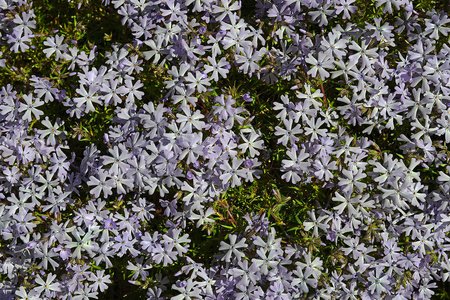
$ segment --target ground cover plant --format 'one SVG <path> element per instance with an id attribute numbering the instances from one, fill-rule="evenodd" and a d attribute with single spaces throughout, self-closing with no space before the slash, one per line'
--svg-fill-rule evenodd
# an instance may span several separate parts
<path id="1" fill-rule="evenodd" d="M 429 0 L 322 0 L 101 0 L 0 0 L 0 299 L 450 299 L 445 287 L 449 279 L 450 173 L 448 144 L 450 140 L 450 61 L 448 3 Z"/>

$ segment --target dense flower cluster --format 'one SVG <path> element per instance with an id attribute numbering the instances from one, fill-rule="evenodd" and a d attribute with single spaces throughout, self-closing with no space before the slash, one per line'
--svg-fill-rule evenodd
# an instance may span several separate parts
<path id="1" fill-rule="evenodd" d="M 61 88 L 52 79 L 32 75 L 28 90 L 17 90 L 11 83 L 0 88 L 0 227 L 2 252 L 0 260 L 2 279 L 0 286 L 1 299 L 95 299 L 113 283 L 107 272 L 117 260 L 124 261 L 132 283 L 146 287 L 148 299 L 313 299 L 431 299 L 436 282 L 449 280 L 450 171 L 447 145 L 450 141 L 450 47 L 440 39 L 448 35 L 450 21 L 444 12 L 431 11 L 421 17 L 410 0 L 375 1 L 386 17 L 359 23 L 344 23 L 359 11 L 355 0 L 287 0 L 255 1 L 255 7 L 244 7 L 242 1 L 220 0 L 142 1 L 134 0 L 102 0 L 102 4 L 117 12 L 131 33 L 128 45 L 113 44 L 109 52 L 99 54 L 95 46 L 87 53 L 57 31 L 43 40 L 45 57 L 64 63 L 78 84 L 70 90 Z M 317 184 L 333 193 L 327 204 L 311 210 L 300 228 L 317 246 L 328 243 L 338 246 L 332 263 L 342 265 L 335 270 L 325 269 L 323 255 L 278 236 L 265 214 L 246 214 L 247 226 L 242 232 L 229 233 L 217 246 L 217 255 L 209 262 L 196 261 L 191 255 L 192 231 L 207 231 L 217 218 L 212 204 L 230 189 L 259 179 L 266 143 L 246 105 L 253 101 L 254 94 L 235 95 L 220 84 L 234 70 L 241 75 L 271 85 L 280 81 L 289 82 L 290 91 L 271 104 L 279 123 L 272 132 L 283 155 L 280 168 L 283 180 L 293 185 Z M 0 36 L 11 53 L 25 53 L 37 47 L 36 23 L 32 3 L 25 0 L 0 0 Z M 103 145 L 92 144 L 78 152 L 71 148 L 65 119 L 85 119 L 99 108 L 109 108 L 115 116 L 106 130 Z M 139 73 L 149 71 L 148 66 L 164 70 L 163 99 L 147 99 Z M 400 149 L 379 149 L 377 135 L 402 128 Z M 43 108 L 63 104 L 66 117 L 54 118 L 45 115 Z M 323 87 L 325 80 L 333 80 L 340 91 L 336 99 L 330 99 Z M 13 70 L 4 52 L 0 67 Z M 434 178 L 425 180 L 423 173 L 434 169 Z M 178 271 L 170 275 L 160 271 L 167 267 Z M 270 33 L 257 24 L 270 24 Z"/>

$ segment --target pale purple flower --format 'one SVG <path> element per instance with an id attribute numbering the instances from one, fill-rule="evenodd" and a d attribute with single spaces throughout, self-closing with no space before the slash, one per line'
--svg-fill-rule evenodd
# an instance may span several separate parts
<path id="1" fill-rule="evenodd" d="M 260 153 L 257 149 L 263 149 L 263 146 L 264 142 L 260 140 L 256 140 L 261 136 L 254 131 L 253 130 L 247 140 L 246 136 L 241 135 L 241 136 L 244 141 L 245 142 L 237 147 L 241 149 L 243 153 L 247 152 L 247 149 L 250 153 L 250 157 L 254 157 L 255 155 L 259 155 Z"/>
<path id="2" fill-rule="evenodd" d="M 206 92 L 207 90 L 205 86 L 210 86 L 211 84 L 208 79 L 206 75 L 206 79 L 204 74 L 198 71 L 196 71 L 195 76 L 191 73 L 193 72 L 188 72 L 188 73 L 185 80 L 187 81 L 187 86 L 192 89 L 195 89 L 200 93 Z"/>
<path id="3" fill-rule="evenodd" d="M 67 51 L 67 44 L 63 44 L 64 38 L 65 37 L 58 35 L 53 36 L 55 37 L 48 37 L 45 42 L 44 40 L 44 45 L 48 47 L 42 51 L 47 55 L 45 56 L 50 57 L 54 52 L 56 55 L 56 60 L 58 60 L 65 57 L 64 56 L 64 55 Z"/>
<path id="4" fill-rule="evenodd" d="M 242 258 L 244 257 L 244 253 L 239 250 L 241 248 L 246 248 L 248 245 L 244 242 L 247 242 L 245 238 L 240 239 L 236 244 L 237 236 L 238 235 L 231 234 L 227 237 L 229 237 L 230 242 L 229 244 L 225 242 L 221 241 L 219 250 L 222 251 L 227 251 L 223 257 L 222 256 L 222 260 L 226 260 L 225 261 L 230 263 L 232 255 L 238 259 L 238 261 Z"/>
<path id="5" fill-rule="evenodd" d="M 47 275 L 46 281 L 43 280 L 40 275 L 37 275 L 36 282 L 40 286 L 35 287 L 34 290 L 35 291 L 41 295 L 43 291 L 46 297 L 51 297 L 53 291 L 54 292 L 61 292 L 61 284 L 56 281 L 54 282 L 56 275 L 51 273 Z"/>
<path id="6" fill-rule="evenodd" d="M 312 65 L 312 68 L 306 73 L 309 75 L 316 77 L 317 73 L 319 73 L 321 79 L 324 80 L 328 77 L 330 76 L 329 72 L 324 69 L 333 69 L 334 67 L 333 61 L 331 60 L 330 56 L 322 52 L 319 52 L 317 60 L 311 52 L 308 57 L 304 60 L 308 63 Z"/>
<path id="7" fill-rule="evenodd" d="M 214 56 L 209 56 L 207 59 L 211 65 L 204 65 L 205 73 L 208 74 L 212 71 L 211 78 L 216 81 L 220 80 L 218 75 L 220 74 L 222 78 L 226 78 L 229 71 L 226 67 L 226 66 L 230 65 L 229 64 L 225 57 L 220 58 L 220 59 L 217 63 L 216 61 L 216 57 Z"/>

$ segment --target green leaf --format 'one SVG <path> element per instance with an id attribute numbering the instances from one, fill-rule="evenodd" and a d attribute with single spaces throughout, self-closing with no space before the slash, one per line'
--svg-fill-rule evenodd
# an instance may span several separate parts
<path id="1" fill-rule="evenodd" d="M 234 228 L 234 227 L 222 224 L 219 225 L 221 226 L 228 229 L 233 230 Z"/>

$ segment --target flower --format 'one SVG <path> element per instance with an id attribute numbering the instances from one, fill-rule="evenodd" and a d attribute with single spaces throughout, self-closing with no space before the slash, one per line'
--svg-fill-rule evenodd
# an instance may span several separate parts
<path id="1" fill-rule="evenodd" d="M 88 93 L 85 88 L 82 84 L 81 87 L 75 91 L 82 97 L 77 97 L 73 98 L 73 100 L 76 104 L 78 108 L 85 104 L 86 109 L 85 110 L 86 113 L 93 112 L 95 111 L 95 107 L 94 107 L 93 103 L 102 104 L 100 100 L 100 96 L 97 95 L 98 89 L 98 87 L 90 86 L 89 85 Z"/>
<path id="2" fill-rule="evenodd" d="M 255 149 L 263 149 L 263 146 L 264 142 L 260 140 L 256 141 L 256 139 L 260 137 L 255 131 L 252 131 L 248 139 L 244 137 L 246 136 L 241 135 L 241 136 L 244 141 L 244 143 L 239 145 L 238 148 L 239 148 L 245 153 L 248 149 L 250 153 L 250 157 L 254 158 L 253 157 L 260 154 L 261 153 Z"/>
<path id="3" fill-rule="evenodd" d="M 168 244 L 160 245 L 161 244 L 156 244 L 156 246 L 153 250 L 152 252 L 154 253 L 153 257 L 153 261 L 158 264 L 163 263 L 163 267 L 173 263 L 177 258 L 177 252 L 173 250 L 173 246 Z"/>
<path id="4" fill-rule="evenodd" d="M 195 72 L 195 78 L 192 72 L 188 72 L 186 79 L 187 83 L 187 86 L 192 89 L 195 89 L 200 93 L 206 92 L 207 90 L 205 86 L 210 86 L 210 83 L 207 77 L 202 73 L 198 71 Z"/>
<path id="5" fill-rule="evenodd" d="M 179 286 L 175 284 L 172 285 L 172 289 L 179 291 L 180 293 L 179 295 L 171 297 L 170 299 L 173 300 L 181 300 L 186 299 L 184 300 L 189 300 L 193 298 L 201 298 L 200 291 L 196 286 L 197 283 L 192 280 L 193 279 L 188 279 L 185 285 L 181 286 Z"/>
<path id="6" fill-rule="evenodd" d="M 58 129 L 65 123 L 59 119 L 61 118 L 57 118 L 57 119 L 53 126 L 48 117 L 47 116 L 43 122 L 42 120 L 42 124 L 48 128 L 43 130 L 38 130 L 38 131 L 41 136 L 41 138 L 44 138 L 48 136 L 47 141 L 48 141 L 50 145 L 54 146 L 56 145 L 56 141 L 55 137 L 61 136 L 61 137 L 66 133 Z"/>
<path id="7" fill-rule="evenodd" d="M 13 28 L 19 35 L 24 34 L 24 36 L 29 36 L 33 34 L 32 30 L 30 29 L 35 29 L 36 27 L 36 21 L 32 19 L 36 17 L 34 13 L 34 9 L 30 9 L 29 11 L 25 11 L 20 14 L 16 14 L 13 21 L 17 25 Z"/>
<path id="8" fill-rule="evenodd" d="M 31 42 L 31 40 L 28 35 L 23 35 L 22 37 L 22 33 L 19 33 L 19 30 L 15 30 L 8 38 L 7 42 L 14 45 L 10 48 L 16 53 L 19 52 L 19 48 L 20 52 L 24 52 L 30 48 L 30 46 L 24 43 L 27 42 Z"/>
<path id="9" fill-rule="evenodd" d="M 52 266 L 53 270 L 55 271 L 57 266 L 59 266 L 59 264 L 51 257 L 55 257 L 59 255 L 52 249 L 54 248 L 50 248 L 48 247 L 48 243 L 44 243 L 39 245 L 41 246 L 40 247 L 36 247 L 35 249 L 37 257 L 41 258 L 43 260 L 39 263 L 38 267 L 43 267 L 46 271 L 48 268 L 48 264 L 49 262 Z M 33 218 L 30 213 L 28 220 L 35 219 Z M 35 227 L 36 226 L 31 226 L 31 228 Z"/>
<path id="10" fill-rule="evenodd" d="M 374 273 L 373 271 L 369 273 L 369 277 L 368 280 L 370 284 L 369 289 L 371 293 L 377 292 L 376 293 L 380 294 L 386 291 L 390 281 L 388 280 L 388 276 L 386 275 L 382 276 L 381 272 L 383 267 L 379 266 L 381 267 L 376 268 Z"/>
<path id="11" fill-rule="evenodd" d="M 41 110 L 37 109 L 37 107 L 41 106 L 45 103 L 39 99 L 34 99 L 35 101 L 33 102 L 33 98 L 32 94 L 25 94 L 24 93 L 23 98 L 25 101 L 25 103 L 21 103 L 20 106 L 19 111 L 21 112 L 25 111 L 24 116 L 23 114 L 22 119 L 27 120 L 30 122 L 32 121 L 32 113 L 37 121 L 41 118 L 39 117 L 44 114 Z"/>
<path id="12" fill-rule="evenodd" d="M 123 93 L 123 91 L 118 88 L 119 81 L 114 79 L 112 80 L 105 80 L 102 84 L 100 91 L 105 94 L 100 97 L 103 99 L 105 106 L 112 104 L 116 105 L 122 103 L 122 99 L 120 97 Z"/>
<path id="13" fill-rule="evenodd" d="M 132 154 L 128 152 L 126 148 L 122 145 L 118 145 L 120 147 L 114 146 L 114 148 L 108 150 L 112 156 L 104 156 L 102 157 L 104 165 L 108 165 L 112 163 L 111 167 L 109 168 L 109 172 L 111 175 L 115 175 L 119 174 L 119 170 L 123 172 L 127 172 L 130 165 L 125 162 L 126 161 L 132 157 Z M 121 153 L 119 155 L 119 148 Z"/>
<path id="14" fill-rule="evenodd" d="M 278 259 L 279 255 L 278 251 L 279 250 L 275 249 L 269 251 L 268 256 L 266 249 L 261 248 L 257 250 L 257 253 L 259 257 L 259 259 L 255 258 L 252 259 L 252 261 L 263 275 L 268 275 L 269 269 L 272 269 L 276 267 L 279 263 Z"/>
<path id="15" fill-rule="evenodd" d="M 370 58 L 377 58 L 378 54 L 375 48 L 367 49 L 369 45 L 367 45 L 365 40 L 362 40 L 361 46 L 359 45 L 354 41 L 352 41 L 350 46 L 348 48 L 356 51 L 358 52 L 350 56 L 349 57 L 350 60 L 354 60 L 358 61 L 361 57 L 362 59 L 362 63 L 361 68 L 370 67 L 371 65 Z"/>
<path id="16" fill-rule="evenodd" d="M 245 248 L 249 245 L 245 243 L 246 239 L 245 238 L 241 238 L 239 242 L 236 243 L 237 237 L 239 236 L 232 234 L 229 235 L 230 244 L 227 243 L 222 241 L 220 242 L 220 246 L 219 250 L 222 251 L 226 250 L 227 251 L 223 257 L 222 256 L 222 260 L 224 260 L 227 262 L 231 262 L 231 255 L 235 255 L 234 256 L 238 261 L 240 260 L 244 257 L 244 253 L 238 250 L 240 248 Z"/>
<path id="17" fill-rule="evenodd" d="M 318 9 L 317 11 L 313 10 L 308 12 L 308 13 L 311 17 L 312 20 L 315 21 L 320 18 L 319 22 L 318 22 L 320 27 L 328 25 L 327 15 L 331 15 L 334 11 L 335 10 L 329 9 L 332 4 L 333 3 L 323 2 L 321 6 L 317 7 Z"/>
<path id="18" fill-rule="evenodd" d="M 141 100 L 144 94 L 144 92 L 137 90 L 140 88 L 144 86 L 144 84 L 139 80 L 137 80 L 133 85 L 133 83 L 130 79 L 126 79 L 125 81 L 125 85 L 120 87 L 118 91 L 120 93 L 128 94 L 127 97 L 126 101 L 129 103 L 134 103 L 134 98 Z"/>
<path id="19" fill-rule="evenodd" d="M 125 58 L 124 59 L 123 63 L 126 67 L 124 70 L 130 75 L 134 73 L 134 72 L 138 73 L 143 70 L 143 68 L 139 66 L 142 62 L 142 60 L 137 60 L 140 58 L 136 55 L 131 56 L 131 59 Z"/>
<path id="20" fill-rule="evenodd" d="M 433 233 L 428 230 L 423 235 L 421 234 L 417 237 L 418 239 L 418 241 L 413 242 L 412 245 L 414 250 L 419 249 L 419 254 L 420 252 L 423 256 L 424 255 L 426 254 L 425 247 L 429 249 L 433 249 L 434 243 L 434 242 L 431 238 L 433 235 Z"/>
<path id="21" fill-rule="evenodd" d="M 220 165 L 220 169 L 224 171 L 220 178 L 225 186 L 231 179 L 231 187 L 233 187 L 241 185 L 241 182 L 240 177 L 244 177 L 245 175 L 244 170 L 240 169 L 238 169 L 241 165 L 243 162 L 242 160 L 235 157 L 234 157 L 232 162 L 232 166 L 231 167 L 228 161 L 226 161 Z"/>
<path id="22" fill-rule="evenodd" d="M 114 244 L 113 249 L 117 252 L 119 257 L 121 257 L 128 251 L 133 257 L 138 255 L 139 253 L 140 252 L 133 248 L 133 244 L 137 242 L 133 238 L 129 232 L 124 232 L 122 236 L 118 235 L 114 239 L 117 243 Z"/>
<path id="23" fill-rule="evenodd" d="M 15 295 L 19 297 L 18 300 L 39 300 L 39 294 L 32 290 L 28 292 L 27 292 L 23 286 L 20 287 L 20 288 L 16 290 Z"/>
<path id="24" fill-rule="evenodd" d="M 11 167 L 13 168 L 5 168 L 3 171 L 4 177 L 9 183 L 13 184 L 18 183 L 22 173 L 18 172 L 21 170 L 15 166 Z"/>
<path id="25" fill-rule="evenodd" d="M 222 78 L 226 78 L 229 71 L 228 67 L 229 65 L 225 57 L 220 58 L 219 62 L 216 62 L 216 56 L 214 55 L 212 56 L 208 56 L 207 58 L 208 62 L 212 65 L 206 65 L 204 66 L 205 72 L 205 74 L 210 74 L 208 73 L 212 72 L 211 77 L 213 79 L 216 81 L 220 80 L 219 79 L 218 75 L 220 74 Z"/>
<path id="26" fill-rule="evenodd" d="M 343 174 L 348 178 L 341 178 L 338 184 L 340 186 L 341 186 L 343 191 L 351 194 L 353 192 L 354 188 L 356 188 L 358 192 L 362 193 L 365 187 L 367 187 L 367 185 L 368 184 L 358 181 L 368 176 L 360 169 L 355 172 L 351 170 L 342 170 Z"/>
<path id="27" fill-rule="evenodd" d="M 53 36 L 47 38 L 44 42 L 43 44 L 49 48 L 44 49 L 43 52 L 47 55 L 45 56 L 50 57 L 54 52 L 56 55 L 56 60 L 63 58 L 68 46 L 67 44 L 63 44 L 64 38 L 65 37 L 58 35 Z"/>
<path id="28" fill-rule="evenodd" d="M 326 122 L 320 118 L 317 118 L 315 121 L 314 118 L 312 118 L 306 121 L 306 122 L 309 127 L 305 127 L 305 134 L 307 135 L 311 135 L 311 141 L 313 141 L 319 138 L 318 135 L 322 137 L 326 137 L 327 129 L 320 129 L 320 126 L 324 124 Z"/>
<path id="29" fill-rule="evenodd" d="M 212 219 L 208 218 L 210 216 L 216 213 L 212 207 L 209 207 L 205 212 L 202 208 L 202 210 L 200 210 L 199 214 L 194 213 L 193 212 L 189 218 L 191 219 L 189 220 L 196 221 L 197 219 L 196 227 L 198 228 L 205 224 L 212 223 L 216 222 Z"/>
<path id="30" fill-rule="evenodd" d="M 320 157 L 320 159 L 315 161 L 314 166 L 317 170 L 313 174 L 318 177 L 317 178 L 321 180 L 328 181 L 334 176 L 332 172 L 331 174 L 331 170 L 336 170 L 338 169 L 336 161 L 331 161 L 330 163 L 330 156 L 325 156 L 327 157 Z"/>
<path id="31" fill-rule="evenodd" d="M 312 287 L 315 287 L 317 283 L 317 279 L 313 278 L 308 278 L 313 274 L 312 270 L 307 268 L 308 269 L 303 270 L 303 269 L 298 263 L 296 268 L 293 272 L 293 274 L 297 276 L 292 280 L 292 285 L 295 286 L 299 285 L 302 292 L 304 293 L 308 293 L 309 289 L 308 285 Z"/>
<path id="32" fill-rule="evenodd" d="M 311 212 L 308 212 L 309 217 L 310 215 L 311 221 L 307 221 L 303 222 L 303 225 L 306 231 L 308 231 L 311 229 L 313 229 L 313 236 L 317 237 L 318 235 L 318 230 L 319 228 L 325 231 L 329 226 L 328 224 L 320 223 L 326 219 L 326 216 L 323 215 L 318 218 L 317 219 L 314 211 L 310 211 Z"/>
<path id="33" fill-rule="evenodd" d="M 75 257 L 79 259 L 81 259 L 81 252 L 82 250 L 86 251 L 91 255 L 93 255 L 93 250 L 97 248 L 96 244 L 91 242 L 92 238 L 93 238 L 92 233 L 93 232 L 88 231 L 87 233 L 81 232 L 77 231 L 79 230 L 74 230 L 72 233 L 74 236 L 76 240 L 75 242 L 72 241 L 67 243 L 67 247 L 71 249 L 74 248 L 73 257 Z M 84 235 L 82 239 L 80 235 Z"/>
<path id="34" fill-rule="evenodd" d="M 229 0 L 221 0 L 220 2 L 222 6 L 212 5 L 213 10 L 211 11 L 215 14 L 221 14 L 215 19 L 218 21 L 222 21 L 224 18 L 229 17 L 233 14 L 233 11 L 238 11 L 241 7 L 241 3 L 237 1 L 230 5 L 231 1 Z"/>
<path id="35" fill-rule="evenodd" d="M 71 256 L 71 250 L 68 248 L 60 244 L 54 251 L 58 253 L 59 251 L 59 256 L 64 260 L 66 260 L 70 258 Z"/>
<path id="36" fill-rule="evenodd" d="M 189 107 L 190 106 L 184 106 L 183 105 L 182 110 L 184 113 L 184 115 L 180 114 L 176 114 L 177 118 L 176 122 L 181 123 L 181 127 L 186 127 L 186 129 L 188 133 L 192 133 L 192 127 L 197 128 L 195 129 L 200 130 L 204 128 L 205 124 L 205 122 L 199 120 L 205 116 L 199 112 L 201 111 L 196 110 L 193 114 Z"/>
<path id="37" fill-rule="evenodd" d="M 336 9 L 336 14 L 340 14 L 343 13 L 343 19 L 349 19 L 351 18 L 351 14 L 354 14 L 357 10 L 358 9 L 357 6 L 352 5 L 350 5 L 356 1 L 357 0 L 340 0 L 338 4 L 333 7 Z"/>
<path id="38" fill-rule="evenodd" d="M 112 180 L 107 180 L 108 174 L 108 173 L 102 170 L 99 170 L 98 175 L 99 178 L 93 177 L 95 176 L 90 176 L 89 181 L 86 183 L 90 186 L 94 186 L 95 187 L 90 190 L 91 195 L 92 193 L 97 199 L 102 191 L 105 198 L 112 194 L 112 189 L 113 185 L 111 181 Z"/>
<path id="39" fill-rule="evenodd" d="M 322 52 L 319 52 L 318 57 L 318 59 L 315 58 L 311 52 L 305 60 L 305 61 L 314 66 L 306 73 L 309 75 L 316 77 L 318 71 L 321 79 L 323 80 L 330 76 L 329 72 L 326 71 L 325 68 L 329 69 L 333 69 L 334 67 L 333 61 L 331 60 L 330 56 Z"/>
<path id="40" fill-rule="evenodd" d="M 240 64 L 239 69 L 240 70 L 244 72 L 244 74 L 248 74 L 251 78 L 251 75 L 260 69 L 260 68 L 257 62 L 259 62 L 262 58 L 262 57 L 265 52 L 264 50 L 258 51 L 254 51 L 252 47 L 247 47 L 243 49 L 243 53 L 242 52 L 240 52 L 245 55 L 236 55 L 236 63 Z"/>
<path id="41" fill-rule="evenodd" d="M 352 191 L 344 191 L 344 196 L 341 195 L 337 192 L 335 192 L 335 197 L 332 198 L 332 200 L 337 202 L 341 202 L 341 204 L 333 207 L 333 209 L 337 210 L 337 212 L 341 215 L 346 208 L 347 208 L 349 217 L 350 217 L 357 214 L 357 209 L 352 205 L 357 204 L 357 203 L 355 199 L 351 198 L 351 195 Z"/>
<path id="42" fill-rule="evenodd" d="M 37 277 L 35 280 L 35 282 L 40 285 L 36 287 L 33 290 L 40 294 L 39 295 L 43 292 L 46 297 L 51 297 L 52 293 L 55 292 L 61 292 L 61 287 L 60 283 L 56 282 L 52 282 L 55 280 L 56 276 L 55 274 L 49 273 L 47 276 L 46 281 L 43 280 L 40 275 L 37 275 Z"/>
<path id="43" fill-rule="evenodd" d="M 150 272 L 146 271 L 152 267 L 149 263 L 149 261 L 143 262 L 144 258 L 140 257 L 135 259 L 135 264 L 134 264 L 129 261 L 128 262 L 127 270 L 133 271 L 133 273 L 134 273 L 130 280 L 136 280 L 139 276 L 141 280 L 146 280 L 149 273 Z"/>
<path id="44" fill-rule="evenodd" d="M 286 129 L 284 129 L 278 126 L 275 127 L 276 130 L 275 135 L 279 136 L 281 135 L 282 137 L 278 139 L 278 143 L 282 143 L 285 147 L 287 145 L 288 141 L 293 145 L 300 139 L 294 135 L 299 134 L 303 132 L 301 128 L 300 124 L 298 124 L 293 128 L 292 129 L 293 123 L 293 119 L 289 119 L 283 120 L 284 126 L 285 124 Z"/>

